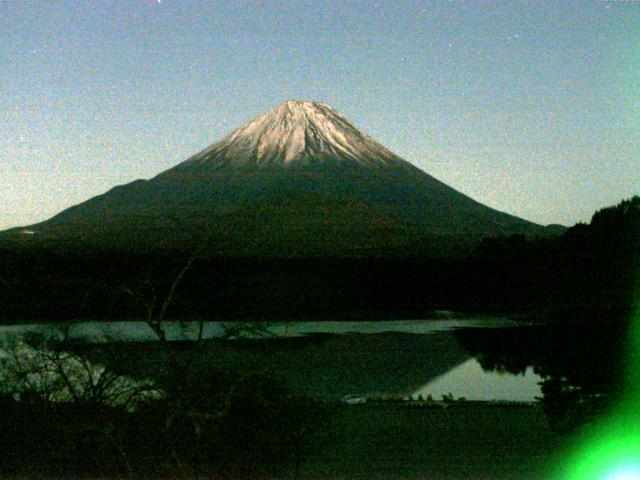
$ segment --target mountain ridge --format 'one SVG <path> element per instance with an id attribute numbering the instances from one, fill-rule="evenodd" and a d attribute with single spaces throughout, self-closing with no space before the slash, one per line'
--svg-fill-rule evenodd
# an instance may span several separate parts
<path id="1" fill-rule="evenodd" d="M 21 236 L 19 241 L 37 243 L 65 239 L 71 244 L 117 245 L 121 248 L 165 248 L 182 244 L 189 238 L 222 238 L 212 249 L 218 251 L 223 242 L 225 254 L 266 255 L 346 255 L 367 252 L 401 251 L 402 246 L 412 252 L 414 244 L 438 238 L 445 252 L 452 238 L 464 238 L 469 247 L 483 237 L 514 234 L 545 235 L 545 227 L 486 206 L 448 186 L 400 157 L 357 129 L 343 116 L 325 104 L 305 101 L 290 101 L 279 105 L 243 125 L 224 138 L 186 160 L 148 180 L 139 180 L 117 187 L 63 211 L 46 221 L 27 227 L 32 234 Z"/>

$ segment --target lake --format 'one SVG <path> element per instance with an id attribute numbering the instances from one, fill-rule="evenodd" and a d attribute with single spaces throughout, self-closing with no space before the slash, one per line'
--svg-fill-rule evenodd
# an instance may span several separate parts
<path id="1" fill-rule="evenodd" d="M 481 318 L 456 318 L 455 314 L 446 311 L 444 319 L 370 322 L 295 322 L 271 323 L 265 328 L 248 330 L 237 340 L 220 340 L 223 334 L 245 324 L 236 323 L 204 322 L 203 335 L 208 341 L 203 353 L 187 352 L 183 355 L 195 355 L 190 361 L 195 365 L 214 365 L 227 369 L 259 370 L 268 368 L 277 373 L 295 390 L 308 395 L 336 399 L 351 395 L 366 397 L 385 395 L 441 399 L 445 395 L 472 400 L 490 401 L 494 400 L 530 402 L 541 396 L 540 378 L 530 367 L 516 374 L 483 369 L 479 362 L 460 341 L 458 333 L 505 331 L 513 329 L 535 328 L 535 324 L 525 324 L 501 317 Z M 65 326 L 46 324 L 0 326 L 0 339 L 23 336 L 28 332 L 59 336 L 64 334 L 75 343 L 93 345 L 96 351 L 104 344 L 121 344 L 119 355 L 130 356 L 129 364 L 146 372 L 153 372 L 155 363 L 164 361 L 162 351 L 151 346 L 156 338 L 148 325 L 139 321 L 125 322 L 84 322 Z M 170 339 L 177 342 L 196 338 L 199 325 L 167 322 L 164 326 Z M 146 344 L 144 357 L 136 344 Z M 108 358 L 97 356 L 98 361 L 109 362 Z"/>
<path id="2" fill-rule="evenodd" d="M 165 323 L 169 338 L 176 342 L 171 349 L 157 340 L 145 322 L 88 322 L 65 326 L 48 324 L 0 326 L 0 338 L 25 337 L 29 332 L 68 338 L 63 348 L 99 368 L 86 370 L 113 372 L 120 378 L 138 385 L 157 385 L 170 395 L 183 395 L 214 411 L 226 405 L 238 405 L 228 411 L 228 422 L 210 432 L 222 436 L 211 445 L 233 445 L 236 438 L 249 438 L 265 418 L 272 418 L 274 430 L 262 437 L 279 446 L 298 439 L 289 432 L 301 427 L 310 448 L 294 470 L 300 469 L 301 475 L 292 473 L 282 478 L 439 478 L 444 480 L 513 478 L 526 479 L 552 478 L 546 474 L 553 456 L 574 431 L 603 415 L 625 388 L 619 374 L 627 343 L 623 325 L 612 322 L 586 323 L 578 316 L 556 323 L 520 323 L 507 318 L 485 317 L 464 318 L 451 314 L 439 319 L 375 322 L 289 322 L 261 324 L 206 322 L 203 329 L 205 340 L 199 344 L 188 340 L 197 338 L 198 324 Z M 164 407 L 184 411 L 181 403 L 154 404 L 142 415 L 128 413 L 122 427 L 128 436 L 153 417 L 157 423 L 139 445 L 154 445 L 166 422 Z M 17 402 L 6 426 L 24 425 L 23 414 L 40 415 L 28 395 L 25 402 Z M 91 412 L 77 421 L 80 426 L 101 418 Z M 411 399 L 443 399 L 441 403 L 397 401 Z M 28 443 L 25 456 L 34 456 Z M 52 426 L 68 424 L 54 419 Z M 135 459 L 144 461 L 146 452 Z"/>

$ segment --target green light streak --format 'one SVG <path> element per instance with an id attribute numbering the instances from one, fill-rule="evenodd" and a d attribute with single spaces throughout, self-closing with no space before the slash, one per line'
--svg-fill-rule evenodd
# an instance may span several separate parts
<path id="1" fill-rule="evenodd" d="M 630 326 L 628 356 L 626 361 L 625 392 L 614 412 L 603 419 L 595 426 L 585 431 L 572 450 L 562 461 L 563 465 L 557 480 L 640 480 L 640 302 L 638 302 Z"/>

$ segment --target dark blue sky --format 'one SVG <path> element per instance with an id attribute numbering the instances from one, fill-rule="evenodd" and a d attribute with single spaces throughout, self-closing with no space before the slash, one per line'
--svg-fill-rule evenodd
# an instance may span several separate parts
<path id="1" fill-rule="evenodd" d="M 191 1 L 50 1 L 0 1 L 0 188 L 0 228 L 33 223 L 121 183 L 152 176 L 191 155 L 272 106 L 292 98 L 325 101 L 393 151 L 453 187 L 490 206 L 541 223 L 572 223 L 588 220 L 594 210 L 640 192 L 640 2 L 626 1 L 491 2 L 425 1 Z"/>

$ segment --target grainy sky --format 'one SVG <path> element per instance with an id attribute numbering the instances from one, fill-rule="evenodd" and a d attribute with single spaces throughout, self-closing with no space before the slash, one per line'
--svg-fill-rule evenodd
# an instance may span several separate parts
<path id="1" fill-rule="evenodd" d="M 589 219 L 594 210 L 640 192 L 640 1 L 538 1 L 534 2 L 390 1 L 98 1 L 0 1 L 0 229 L 40 221 L 112 187 L 139 178 L 149 178 L 183 160 L 269 108 L 291 98 L 327 102 L 363 130 L 401 156 L 455 188 L 492 207 L 538 222 L 571 224 Z"/>

